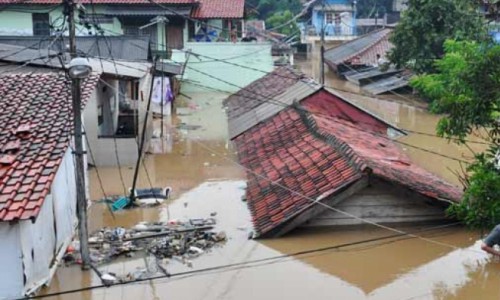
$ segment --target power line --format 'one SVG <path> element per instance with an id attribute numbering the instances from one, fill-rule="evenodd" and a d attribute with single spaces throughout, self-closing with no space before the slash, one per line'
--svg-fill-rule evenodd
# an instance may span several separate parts
<path id="1" fill-rule="evenodd" d="M 185 67 L 201 74 L 213 79 L 248 92 L 259 97 L 267 98 L 267 100 L 251 97 L 243 96 L 250 99 L 256 100 L 262 103 L 269 103 L 285 107 L 289 106 L 288 104 L 264 95 L 255 92 L 244 87 L 239 86 L 233 83 L 223 79 L 214 76 L 210 74 L 196 69 L 188 66 Z M 390 141 L 409 147 L 419 150 L 442 157 L 464 163 L 469 163 L 469 162 L 458 158 L 439 153 L 434 151 L 410 144 L 397 140 L 390 139 L 389 137 L 384 136 L 377 133 L 373 133 L 373 134 Z M 331 119 L 329 115 L 309 111 L 302 108 L 301 110 L 315 115 L 319 115 L 329 119 Z M 116 64 L 120 65 L 144 72 L 143 70 L 130 66 L 116 62 Z M 233 93 L 226 91 L 226 93 L 234 94 Z M 196 85 L 202 86 L 198 84 Z"/>
<path id="2" fill-rule="evenodd" d="M 107 288 L 115 286 L 121 286 L 143 282 L 155 281 L 155 280 L 179 277 L 179 279 L 186 279 L 190 277 L 214 273 L 215 272 L 223 272 L 258 267 L 276 263 L 285 262 L 284 259 L 318 253 L 370 243 L 398 238 L 404 236 L 409 236 L 409 238 L 415 238 L 414 234 L 422 233 L 458 225 L 458 223 L 451 223 L 418 230 L 406 234 L 400 233 L 374 238 L 367 239 L 358 241 L 317 248 L 294 252 L 294 253 L 278 255 L 270 257 L 242 262 L 223 265 L 201 269 L 182 272 L 166 275 L 162 275 L 128 281 L 120 282 L 109 285 L 102 284 L 75 289 L 35 296 L 28 296 L 15 299 L 17 300 L 36 299 L 53 297 L 93 290 L 103 288 Z"/>
<path id="3" fill-rule="evenodd" d="M 227 61 L 234 59 L 239 57 L 228 58 L 226 59 L 220 59 L 208 56 L 203 54 L 197 53 L 191 51 L 187 51 L 176 49 L 177 50 L 191 54 L 198 57 L 204 57 L 212 61 L 225 63 L 231 65 L 242 68 L 263 73 L 264 75 L 268 75 L 275 76 L 286 79 L 297 79 L 297 78 L 279 74 L 275 73 L 272 70 L 271 72 L 252 67 L 239 64 Z M 491 145 L 491 143 L 485 142 L 476 141 L 465 139 L 466 140 L 450 137 L 446 139 L 457 141 L 462 141 L 467 143 L 487 145 Z M 440 136 L 435 134 L 417 131 L 404 128 L 400 128 L 403 130 L 411 133 L 442 138 L 444 138 Z M 393 91 L 389 91 L 399 96 L 408 101 L 412 100 L 400 94 Z M 338 88 L 330 86 L 325 86 L 323 87 L 338 90 Z M 300 79 L 300 81 L 310 84 L 310 82 L 307 82 L 306 79 Z M 136 68 L 122 64 L 123 66 L 133 68 L 131 69 L 136 69 Z M 153 44 L 165 46 L 164 44 L 154 43 Z M 352 68 L 349 68 L 353 71 L 360 72 Z M 202 61 L 198 63 L 207 62 L 208 61 Z M 191 68 L 192 69 L 196 71 L 195 69 Z M 137 69 L 142 71 L 144 70 Z M 238 87 L 242 89 L 244 88 Z"/>

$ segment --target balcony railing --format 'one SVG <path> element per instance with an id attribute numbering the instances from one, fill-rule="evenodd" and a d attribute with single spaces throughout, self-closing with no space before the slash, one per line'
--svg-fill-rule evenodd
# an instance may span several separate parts
<path id="1" fill-rule="evenodd" d="M 351 40 L 370 32 L 376 29 L 381 26 L 338 26 L 340 27 L 327 28 L 325 31 L 325 41 L 334 41 Z M 302 42 L 305 43 L 317 41 L 321 40 L 321 32 L 313 26 L 309 26 L 304 30 L 302 30 Z"/>

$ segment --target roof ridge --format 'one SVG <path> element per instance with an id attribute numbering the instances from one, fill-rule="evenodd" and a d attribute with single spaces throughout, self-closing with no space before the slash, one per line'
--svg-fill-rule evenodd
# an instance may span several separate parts
<path id="1" fill-rule="evenodd" d="M 311 113 L 307 113 L 299 104 L 295 103 L 293 106 L 298 113 L 302 120 L 307 130 L 316 138 L 322 141 L 331 146 L 337 150 L 346 157 L 351 166 L 360 171 L 363 172 L 368 169 L 370 169 L 362 157 L 359 156 L 348 144 L 331 134 L 321 131 L 313 117 Z"/>

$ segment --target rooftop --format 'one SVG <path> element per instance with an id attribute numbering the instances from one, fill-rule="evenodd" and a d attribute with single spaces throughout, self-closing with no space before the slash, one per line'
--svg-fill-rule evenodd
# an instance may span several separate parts
<path id="1" fill-rule="evenodd" d="M 199 4 L 193 11 L 191 17 L 198 19 L 239 19 L 244 17 L 245 0 L 198 0 Z"/>
<path id="2" fill-rule="evenodd" d="M 281 68 L 254 82 L 241 91 L 229 97 L 225 102 L 229 107 L 229 133 L 237 148 L 240 163 L 247 168 L 247 203 L 251 212 L 256 233 L 261 236 L 272 235 L 279 232 L 293 219 L 313 206 L 315 201 L 335 197 L 346 187 L 371 175 L 404 187 L 432 199 L 443 201 L 458 201 L 461 197 L 461 190 L 421 167 L 414 164 L 393 139 L 405 133 L 335 94 L 323 89 L 314 89 L 299 79 L 301 75 L 288 69 Z M 269 99 L 263 101 L 259 94 L 265 94 L 284 105 L 279 107 Z M 272 76 L 276 71 L 285 77 Z"/>
<path id="3" fill-rule="evenodd" d="M 294 70 L 288 67 L 278 67 L 272 72 L 253 82 L 249 85 L 227 98 L 224 102 L 228 109 L 227 111 L 229 120 L 236 118 L 252 110 L 264 102 L 281 94 L 301 80 L 306 79 L 305 75 Z"/>
<path id="4" fill-rule="evenodd" d="M 393 46 L 389 41 L 389 37 L 392 29 L 387 28 L 378 30 L 372 32 L 328 50 L 325 53 L 325 62 L 330 65 L 335 65 L 348 63 L 356 65 L 374 65 L 377 61 L 376 55 L 379 54 L 384 58 L 386 54 Z"/>
<path id="5" fill-rule="evenodd" d="M 90 3 L 97 4 L 150 4 L 152 1 L 144 0 L 83 0 L 79 3 L 86 4 L 92 4 Z M 24 5 L 29 4 L 59 4 L 63 2 L 62 0 L 32 0 L 27 3 L 21 3 L 17 0 L 0 0 L 0 4 L 20 4 Z M 156 3 L 167 4 L 194 4 L 198 2 L 197 0 L 155 0 Z"/>
<path id="6" fill-rule="evenodd" d="M 24 74 L 0 76 L 0 221 L 11 221 L 32 219 L 36 218 L 46 197 L 50 192 L 51 186 L 59 166 L 68 147 L 71 135 L 71 107 L 69 83 L 64 73 L 38 73 L 34 74 Z M 83 101 L 87 101 L 97 84 L 98 76 L 93 76 L 83 83 L 82 90 Z"/>

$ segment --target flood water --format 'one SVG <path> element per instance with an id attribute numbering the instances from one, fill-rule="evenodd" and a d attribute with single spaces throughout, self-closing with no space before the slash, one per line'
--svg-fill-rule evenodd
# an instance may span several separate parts
<path id="1" fill-rule="evenodd" d="M 194 260 L 192 269 L 173 261 L 167 270 L 173 274 L 182 272 L 257 260 L 257 262 L 195 274 L 94 290 L 53 297 L 52 299 L 179 299 L 187 300 L 234 299 L 489 299 L 500 299 L 500 263 L 489 259 L 476 244 L 481 234 L 455 226 L 436 228 L 418 233 L 423 238 L 391 237 L 395 232 L 370 226 L 330 229 L 299 229 L 280 239 L 268 240 L 249 240 L 247 235 L 252 231 L 249 212 L 241 198 L 244 194 L 245 172 L 235 163 L 236 155 L 227 140 L 227 124 L 221 101 L 227 95 L 208 92 L 190 94 L 191 99 L 181 99 L 177 115 L 163 121 L 164 139 L 154 141 L 139 173 L 139 187 L 171 186 L 174 192 L 172 199 L 158 208 L 125 210 L 111 215 L 105 206 L 96 202 L 90 209 L 90 231 L 105 226 L 131 226 L 141 221 L 150 221 L 207 217 L 215 211 L 218 223 L 215 230 L 225 230 L 229 239 L 225 244 Z M 330 74 L 326 85 L 342 87 L 346 97 L 401 128 L 424 132 L 433 133 L 438 117 L 428 114 L 421 103 L 401 100 L 391 96 L 375 99 L 352 94 L 353 90 Z M 133 167 L 122 166 L 121 170 L 114 168 L 92 169 L 90 174 L 91 198 L 95 201 L 106 195 L 121 194 L 132 185 Z M 82 272 L 78 266 L 59 268 L 50 286 L 43 293 L 52 293 L 100 284 L 100 279 L 90 271 Z M 457 182 L 454 172 L 460 169 L 460 164 L 455 161 L 410 147 L 404 147 L 409 155 L 424 167 L 451 181 Z M 467 159 L 471 154 L 470 150 L 431 136 L 410 134 L 402 140 L 407 143 L 452 157 Z M 100 267 L 104 271 L 123 274 L 144 266 L 144 259 L 138 256 Z M 399 229 L 411 232 L 430 228 L 404 227 Z M 474 145 L 472 149 L 478 151 L 482 145 Z M 155 120 L 157 128 L 162 123 Z M 311 250 L 329 248 L 322 251 Z"/>

